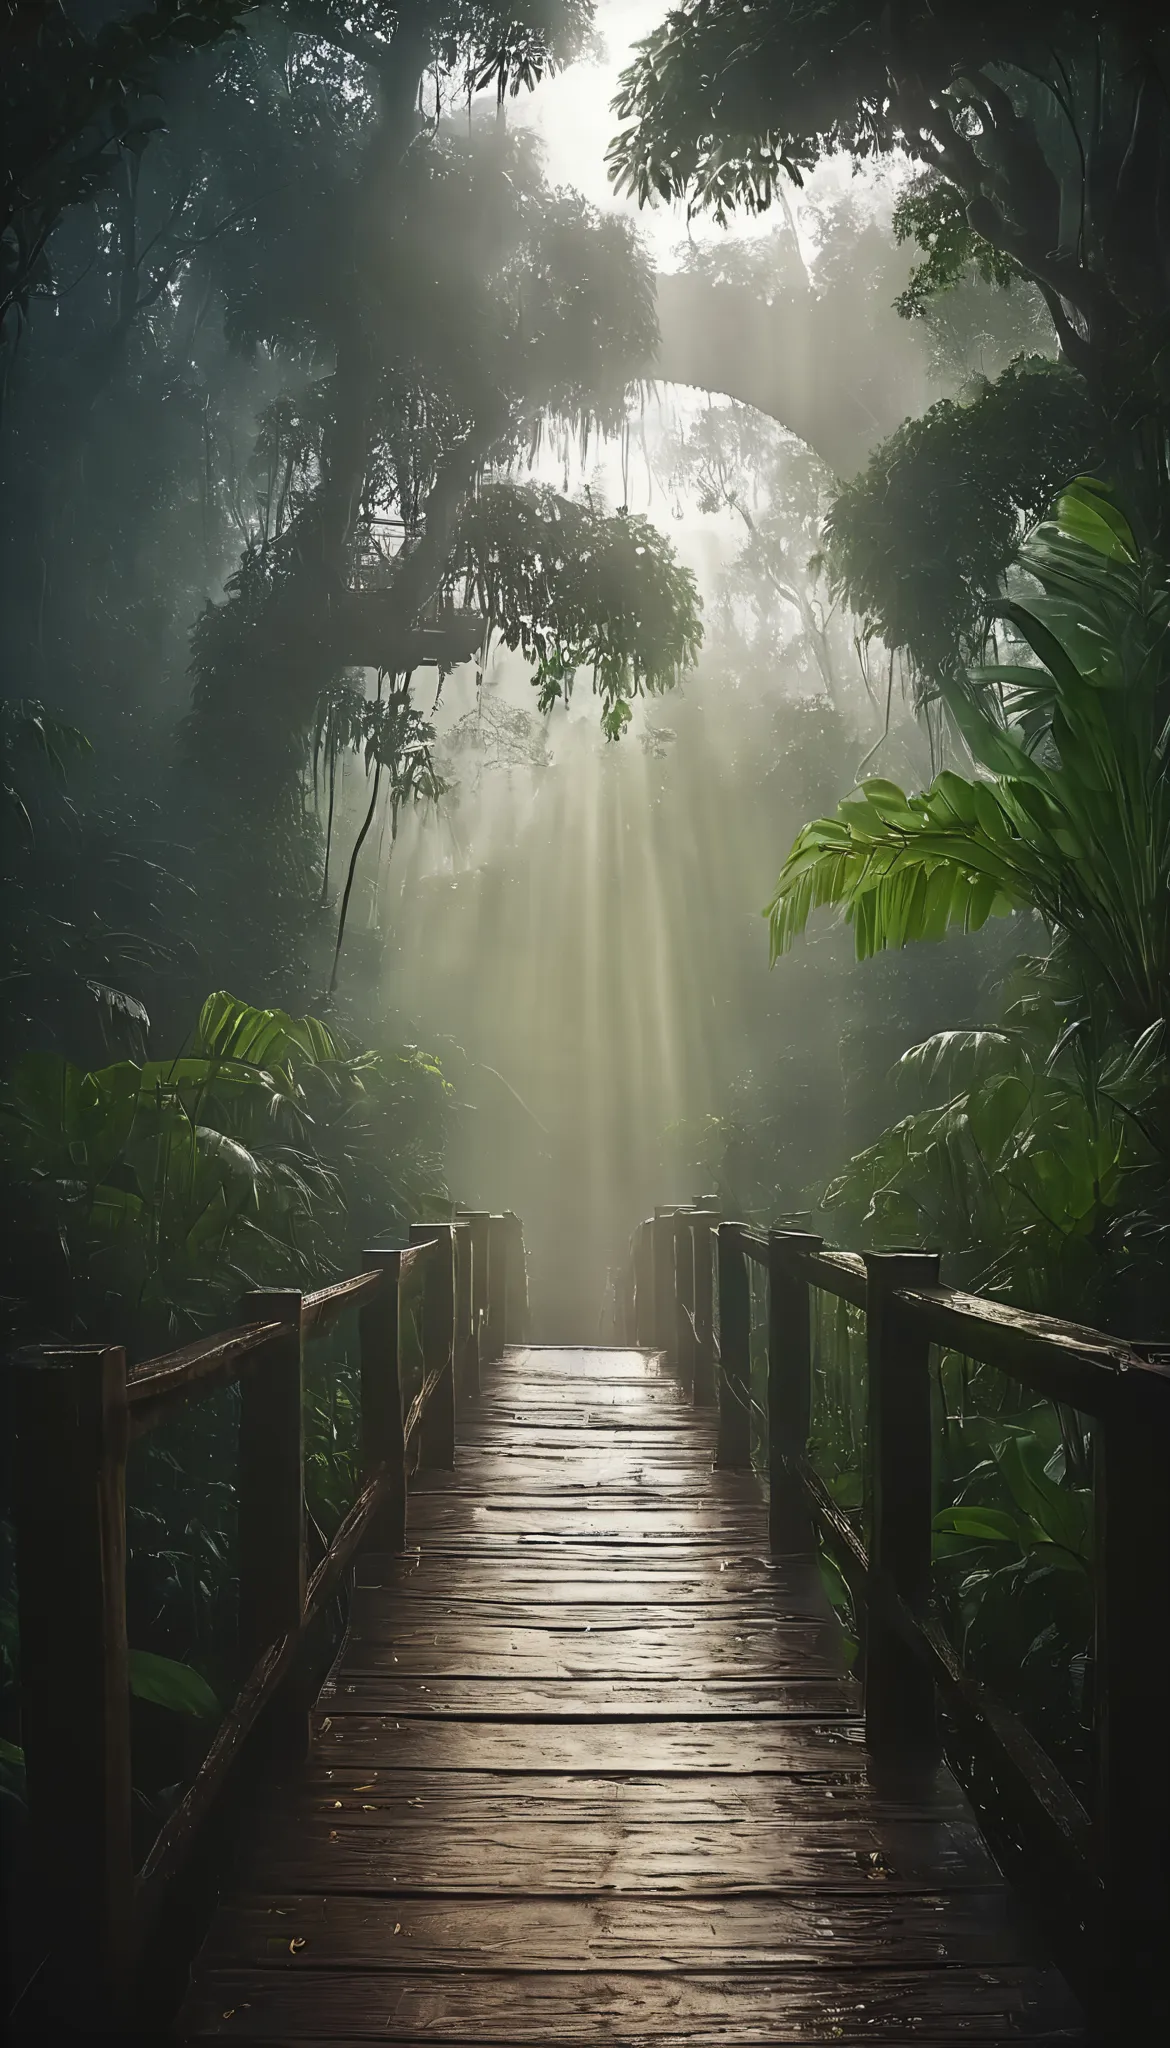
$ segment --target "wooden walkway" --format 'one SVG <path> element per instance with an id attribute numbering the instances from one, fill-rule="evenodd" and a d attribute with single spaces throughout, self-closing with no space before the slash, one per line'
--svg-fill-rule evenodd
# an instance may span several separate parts
<path id="1" fill-rule="evenodd" d="M 752 1477 L 712 1471 L 714 1415 L 689 1407 L 653 1352 L 528 1349 L 509 1350 L 460 1432 L 457 1471 L 421 1474 L 412 1490 L 408 1555 L 360 1561 L 348 1640 L 319 1706 L 312 1755 L 291 1782 L 265 1791 L 244 1824 L 238 1867 L 197 1964 L 180 2034 L 192 2040 L 486 2044 L 509 2048 L 597 2044 L 929 2043 L 1081 2040 L 1076 2008 L 1013 1903 L 949 1774 L 915 1785 L 873 1783 L 861 1744 L 858 1691 L 842 1667 L 837 1630 L 807 1558 L 769 1558 L 762 1496 Z"/>

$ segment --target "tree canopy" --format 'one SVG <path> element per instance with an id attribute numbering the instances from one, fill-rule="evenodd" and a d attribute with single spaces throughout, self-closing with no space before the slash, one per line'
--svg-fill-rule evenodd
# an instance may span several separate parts
<path id="1" fill-rule="evenodd" d="M 770 206 L 782 177 L 799 182 L 818 161 L 837 150 L 861 159 L 903 150 L 932 176 L 933 211 L 921 221 L 928 259 L 919 290 L 944 281 L 961 247 L 988 246 L 988 264 L 1016 264 L 1044 294 L 1065 360 L 1084 376 L 1115 433 L 1131 477 L 1143 483 L 1143 515 L 1160 534 L 1167 524 L 1167 396 L 1162 361 L 1170 301 L 1168 242 L 1170 29 L 1162 12 L 1126 4 L 1103 11 L 1088 0 L 1062 0 L 1027 10 L 995 1 L 927 0 L 696 0 L 670 12 L 623 77 L 615 111 L 625 124 L 610 149 L 616 183 L 645 201 L 658 194 L 725 217 L 732 208 Z"/>

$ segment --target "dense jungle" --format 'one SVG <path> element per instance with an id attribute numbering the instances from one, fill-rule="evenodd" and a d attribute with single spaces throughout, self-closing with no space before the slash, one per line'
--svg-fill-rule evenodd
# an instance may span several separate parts
<path id="1" fill-rule="evenodd" d="M 0 822 L 3 848 L 0 1188 L 4 1351 L 105 1341 L 140 1362 L 229 1325 L 245 1291 L 320 1287 L 460 1207 L 524 1217 L 538 1342 L 614 1342 L 631 1229 L 659 1202 L 707 1200 L 721 1216 L 810 1230 L 851 1251 L 929 1245 L 955 1286 L 1151 1345 L 1170 1341 L 1170 25 L 1136 0 L 893 0 L 99 0 L 4 0 L 0 13 Z M 944 1350 L 936 1358 L 935 1592 L 975 1671 L 1002 1690 L 1079 1787 L 1091 1776 L 1091 1424 Z M 130 1452 L 128 1588 L 138 1853 L 173 1809 L 238 1683 L 234 1391 L 227 1389 Z M 325 1546 L 359 1488 L 355 1334 L 343 1323 L 307 1360 L 310 1542 Z M 863 1324 L 841 1301 L 817 1321 L 813 1452 L 826 1486 L 862 1528 Z M 24 1791 L 14 1540 L 0 1520 L 0 1771 L 10 1872 L 19 1868 Z M 851 1631 L 850 1591 L 826 1556 L 825 1582 Z"/>

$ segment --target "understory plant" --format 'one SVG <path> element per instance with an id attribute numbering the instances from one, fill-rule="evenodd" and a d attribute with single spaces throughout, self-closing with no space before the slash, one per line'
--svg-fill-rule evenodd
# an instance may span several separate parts
<path id="1" fill-rule="evenodd" d="M 258 1008 L 221 991 L 208 998 L 184 1050 L 172 1060 L 122 1061 L 89 1073 L 45 1052 L 18 1061 L 0 1095 L 0 1166 L 6 1211 L 6 1305 L 10 1333 L 23 1340 L 107 1340 L 125 1345 L 133 1362 L 235 1321 L 241 1294 L 256 1287 L 312 1287 L 358 1265 L 364 1243 L 402 1240 L 408 1217 L 446 1210 L 436 1140 L 446 1084 L 436 1062 L 413 1047 L 383 1057 L 353 1047 L 318 1019 Z M 239 1391 L 233 1385 L 188 1406 L 132 1447 L 127 1474 L 128 1596 L 138 1823 L 142 1846 L 178 1796 L 241 1677 L 236 1652 L 236 1457 Z M 305 1367 L 306 1500 L 311 1564 L 351 1504 L 357 1488 L 359 1420 L 356 1332 L 344 1317 L 326 1339 L 309 1344 Z M 0 1586 L 0 1790 L 20 1798 L 15 1578 L 7 1523 Z"/>
<path id="2" fill-rule="evenodd" d="M 818 905 L 836 905 L 854 927 L 859 958 L 1009 914 L 1050 941 L 1033 987 L 1011 1006 L 1000 1030 L 931 1039 L 902 1062 L 927 1095 L 924 1108 L 884 1133 L 829 1190 L 829 1204 L 853 1207 L 876 1243 L 928 1238 L 957 1256 L 978 1283 L 1063 1312 L 1104 1312 L 1110 1305 L 1102 1267 L 1120 1250 L 1127 1266 L 1151 1276 L 1166 1246 L 1170 1092 L 1163 1038 L 1170 990 L 1170 593 L 1163 564 L 1141 550 L 1123 513 L 1105 487 L 1084 478 L 1068 488 L 1021 548 L 1016 575 L 990 611 L 1008 644 L 947 694 L 948 710 L 975 766 L 968 776 L 944 769 L 921 795 L 874 778 L 797 836 L 768 909 L 774 958 L 786 951 Z"/>
<path id="3" fill-rule="evenodd" d="M 873 778 L 798 834 L 768 908 L 774 959 L 786 952 L 818 906 L 835 906 L 854 927 L 858 958 L 1011 915 L 1034 956 L 1017 965 L 994 1028 L 940 1031 L 902 1056 L 895 1073 L 913 1104 L 823 1190 L 823 1209 L 848 1221 L 845 1239 L 886 1247 L 916 1243 L 940 1248 L 952 1280 L 1057 1315 L 1156 1335 L 1170 1225 L 1170 1088 L 1165 1029 L 1170 986 L 1170 596 L 1164 564 L 1141 547 L 1112 493 L 1082 477 L 1022 544 L 1015 569 L 988 613 L 988 652 L 995 655 L 941 690 L 951 723 L 972 764 L 965 775 L 947 767 L 919 794 Z M 967 1666 L 1025 1716 L 1074 1784 L 1084 1789 L 1091 1769 L 1092 1506 L 1090 1426 L 1066 1408 L 1033 1398 L 995 1370 L 944 1350 L 932 1358 L 935 1415 L 933 1593 Z M 817 1321 L 812 1456 L 838 1503 L 865 1528 L 864 1368 L 845 1308 Z"/>

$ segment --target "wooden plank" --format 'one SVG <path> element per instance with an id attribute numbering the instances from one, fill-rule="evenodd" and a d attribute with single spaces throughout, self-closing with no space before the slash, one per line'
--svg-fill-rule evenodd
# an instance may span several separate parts
<path id="1" fill-rule="evenodd" d="M 497 1431 L 480 1428 L 459 1434 L 459 1463 L 464 1469 L 512 1480 L 512 1491 L 526 1491 L 516 1480 L 533 1462 L 571 1468 L 583 1459 L 598 1463 L 611 1460 L 632 1466 L 647 1463 L 669 1469 L 684 1468 L 693 1473 L 713 1470 L 708 1431 L 674 1428 L 618 1430 L 608 1426 L 585 1431 L 509 1427 L 507 1442 L 500 1443 Z"/>
<path id="2" fill-rule="evenodd" d="M 496 1403 L 486 1396 L 476 1403 L 475 1420 L 469 1426 L 469 1441 L 487 1440 L 491 1433 L 506 1428 L 509 1437 L 518 1429 L 540 1430 L 559 1437 L 571 1432 L 596 1429 L 617 1435 L 629 1432 L 660 1436 L 665 1432 L 683 1432 L 685 1437 L 696 1437 L 706 1426 L 706 1419 L 696 1416 L 677 1402 L 639 1400 L 621 1404 L 600 1405 L 596 1400 L 583 1398 L 574 1403 L 556 1400 L 543 1404 L 511 1396 Z"/>
<path id="3" fill-rule="evenodd" d="M 785 1626 L 828 1619 L 808 1601 L 785 1603 L 783 1596 L 769 1586 L 730 1592 L 722 1598 L 701 1591 L 679 1594 L 675 1580 L 624 1581 L 607 1601 L 602 1581 L 529 1581 L 493 1596 L 466 1589 L 460 1576 L 453 1591 L 445 1595 L 429 1586 L 355 1587 L 351 1601 L 351 1626 L 359 1636 L 393 1624 L 395 1633 L 408 1635 L 417 1630 L 453 1630 L 465 1625 L 507 1630 L 519 1625 L 636 1632 L 648 1626 L 714 1624 L 736 1629 L 770 1620 Z"/>
<path id="4" fill-rule="evenodd" d="M 706 1899 L 629 1894 L 601 1899 L 516 1898 L 503 1900 L 417 1896 L 343 1898 L 270 1892 L 234 1900 L 214 1928 L 203 1960 L 210 1966 L 276 1964 L 293 1955 L 297 1969 L 398 1970 L 488 1969 L 521 1972 L 558 1969 L 733 1970 L 792 1968 L 835 1972 L 865 1951 L 897 1955 L 901 1967 L 971 1964 L 994 1969 L 1028 1960 L 1028 1940 L 1000 1887 L 957 1893 L 907 1893 L 874 1885 L 855 1893 L 771 1893 L 723 1897 L 715 1914 Z"/>
<path id="5" fill-rule="evenodd" d="M 523 1543 L 491 1553 L 462 1549 L 459 1554 L 459 1580 L 471 1585 L 480 1573 L 491 1585 L 502 1587 L 530 1575 L 539 1580 L 571 1572 L 573 1577 L 620 1581 L 624 1576 L 676 1579 L 725 1586 L 807 1584 L 811 1576 L 820 1577 L 807 1558 L 772 1558 L 766 1549 L 684 1541 L 647 1546 L 645 1542 L 627 1543 L 579 1541 L 567 1544 Z M 453 1550 L 438 1536 L 423 1548 L 414 1540 L 402 1554 L 372 1553 L 359 1561 L 359 1574 L 394 1574 L 394 1583 L 411 1584 L 430 1575 L 452 1584 L 449 1562 Z"/>
<path id="6" fill-rule="evenodd" d="M 509 1371 L 525 1371 L 549 1383 L 560 1383 L 574 1377 L 587 1377 L 598 1382 L 618 1378 L 673 1378 L 662 1348 L 542 1345 L 507 1346 L 493 1379 L 503 1378 Z"/>
<path id="7" fill-rule="evenodd" d="M 560 1505 L 546 1498 L 517 1496 L 488 1502 L 457 1495 L 423 1494 L 412 1497 L 408 1518 L 408 1532 L 415 1537 L 428 1534 L 473 1536 L 478 1540 L 492 1533 L 528 1543 L 547 1537 L 594 1543 L 609 1537 L 619 1540 L 671 1542 L 692 1538 L 725 1545 L 733 1536 L 742 1535 L 746 1547 L 758 1530 L 750 1526 L 747 1513 L 716 1503 L 671 1509 L 630 1503 L 627 1495 L 614 1504 L 592 1495 L 590 1505 Z"/>
<path id="8" fill-rule="evenodd" d="M 797 1827 L 972 1816 L 956 1783 L 946 1772 L 924 1774 L 919 1783 L 872 1782 L 864 1768 L 802 1774 L 790 1764 L 787 1772 L 720 1774 L 700 1767 L 684 1775 L 600 1774 L 600 1755 L 595 1773 L 431 1770 L 321 1762 L 303 1774 L 285 1796 L 285 1813 L 344 1813 L 346 1826 L 416 1825 L 427 1819 L 447 1830 L 473 1815 L 477 1826 L 509 1822 L 576 1827 L 619 1825 L 675 1828 L 753 1822 L 760 1828 Z"/>
<path id="9" fill-rule="evenodd" d="M 459 1448 L 494 1448 L 503 1459 L 514 1450 L 563 1450 L 568 1443 L 593 1449 L 596 1444 L 645 1444 L 648 1450 L 700 1444 L 707 1453 L 711 1439 L 706 1419 L 685 1412 L 673 1416 L 665 1406 L 647 1410 L 640 1404 L 630 1409 L 555 1406 L 544 1409 L 501 1405 L 489 1414 L 478 1402 L 470 1417 L 459 1422 Z"/>
<path id="10" fill-rule="evenodd" d="M 587 1425 L 578 1418 L 595 1417 L 599 1426 L 615 1429 L 633 1426 L 656 1431 L 669 1424 L 697 1439 L 701 1433 L 710 1434 L 711 1417 L 694 1409 L 677 1380 L 602 1381 L 586 1376 L 555 1387 L 526 1378 L 493 1375 L 471 1419 L 477 1427 L 486 1428 L 499 1417 L 515 1412 L 531 1413 L 532 1425 L 558 1432 Z"/>
<path id="11" fill-rule="evenodd" d="M 821 1774 L 832 1781 L 864 1775 L 868 1762 L 857 1719 L 802 1715 L 770 1720 L 677 1721 L 447 1721 L 388 1714 L 350 1714 L 333 1712 L 320 1717 L 312 1767 L 360 1771 L 408 1768 L 435 1771 L 501 1773 L 625 1773 L 659 1777 L 668 1773 Z"/>
<path id="12" fill-rule="evenodd" d="M 350 1639 L 355 1642 L 376 1633 L 384 1639 L 462 1641 L 471 1627 L 484 1630 L 533 1630 L 570 1638 L 586 1633 L 650 1636 L 656 1631 L 683 1631 L 737 1641 L 745 1626 L 751 1634 L 779 1629 L 818 1629 L 832 1624 L 829 1612 L 807 1602 L 786 1604 L 772 1587 L 704 1600 L 676 1601 L 661 1591 L 657 1599 L 580 1603 L 569 1611 L 538 1587 L 518 1598 L 459 1597 L 457 1577 L 450 1593 L 416 1597 L 407 1604 L 398 1588 L 355 1587 L 350 1606 Z"/>
<path id="13" fill-rule="evenodd" d="M 365 1636 L 357 1628 L 350 1634 L 343 1675 L 409 1675 L 528 1678 L 667 1677 L 682 1668 L 693 1678 L 719 1675 L 766 1678 L 776 1675 L 801 1676 L 843 1667 L 839 1635 L 831 1622 L 757 1622 L 735 1634 L 722 1624 L 680 1622 L 672 1627 L 541 1628 L 518 1625 L 506 1630 L 465 1625 L 448 1633 L 431 1632 L 421 1641 L 400 1628 L 392 1635 L 380 1628 Z"/>
<path id="14" fill-rule="evenodd" d="M 407 1553 L 359 1558 L 347 1643 L 318 1705 L 311 1759 L 263 1795 L 243 1832 L 235 1892 L 220 1906 L 181 2032 L 335 2048 L 346 2039 L 511 2048 L 614 2044 L 740 2048 L 811 2041 L 912 2043 L 1077 2039 L 1077 2012 L 1053 1973 L 1027 1967 L 1034 1952 L 956 1784 L 945 1771 L 870 1773 L 856 1681 L 846 1672 L 816 1566 L 810 1557 L 770 1559 L 763 1487 L 752 1472 L 712 1472 L 713 1419 L 685 1407 L 656 1354 L 516 1347 L 492 1371 L 450 1473 L 424 1481 L 409 1497 Z"/>
<path id="15" fill-rule="evenodd" d="M 807 1828 L 762 1828 L 752 1819 L 676 1829 L 669 1825 L 614 1819 L 591 1828 L 479 1820 L 472 1811 L 457 1829 L 441 1831 L 423 1821 L 414 1826 L 373 1815 L 360 1828 L 348 1823 L 344 1807 L 321 1814 L 275 1810 L 257 1815 L 239 1854 L 240 1878 L 271 1887 L 274 1874 L 292 1891 L 323 1889 L 340 1894 L 435 1890 L 492 1897 L 504 1892 L 569 1894 L 639 1889 L 718 1896 L 790 1888 L 858 1889 L 872 1884 L 910 1889 L 984 1887 L 995 1880 L 995 1866 L 974 1824 L 963 1820 L 867 1822 L 844 1817 Z"/>
<path id="16" fill-rule="evenodd" d="M 541 2048 L 596 2048 L 597 2041 L 686 2043 L 698 2048 L 833 2041 L 846 2044 L 969 2041 L 1002 2044 L 1006 2037 L 1047 2042 L 1074 2039 L 1077 2020 L 1062 1985 L 1051 1973 L 1008 1967 L 992 1973 L 972 1970 L 859 1970 L 846 1973 L 835 1998 L 819 1972 L 755 1972 L 743 1975 L 533 1973 L 522 1977 L 482 1974 L 368 1973 L 303 1970 L 292 1957 L 285 1968 L 208 1971 L 193 2002 L 192 2020 L 225 2039 L 307 2040 L 374 2039 L 400 2044 L 424 2039 Z"/>
<path id="17" fill-rule="evenodd" d="M 467 1722 L 591 1721 L 611 1731 L 615 1723 L 645 1721 L 717 1722 L 856 1713 L 861 1702 L 855 1681 L 846 1676 L 816 1675 L 805 1678 L 752 1683 L 724 1680 L 534 1680 L 466 1678 L 361 1677 L 340 1673 L 322 1688 L 321 1703 L 326 1715 L 458 1717 Z M 850 1738 L 861 1741 L 859 1729 Z"/>
<path id="18" fill-rule="evenodd" d="M 785 1559 L 774 1567 L 767 1559 L 729 1559 L 725 1554 L 684 1551 L 675 1557 L 618 1547 L 589 1555 L 580 1545 L 568 1559 L 557 1551 L 522 1547 L 490 1558 L 462 1555 L 453 1574 L 449 1557 L 439 1550 L 395 1555 L 382 1552 L 366 1553 L 357 1560 L 357 1586 L 390 1588 L 397 1597 L 478 1599 L 486 1597 L 505 1602 L 528 1597 L 564 1604 L 578 1599 L 601 1602 L 619 1601 L 709 1599 L 716 1601 L 771 1600 L 793 1603 L 808 1610 L 825 1597 L 815 1563 L 807 1558 Z"/>
<path id="19" fill-rule="evenodd" d="M 532 1497 L 551 1496 L 562 1502 L 579 1497 L 587 1501 L 602 1495 L 619 1495 L 634 1501 L 659 1496 L 664 1507 L 673 1508 L 678 1501 L 701 1491 L 710 1460 L 696 1458 L 689 1463 L 650 1458 L 642 1454 L 591 1456 L 586 1448 L 578 1457 L 565 1454 L 485 1462 L 472 1457 L 462 1458 L 452 1470 L 429 1469 L 419 1474 L 411 1490 L 414 1498 L 424 1495 L 468 1495 L 476 1499 L 510 1492 Z"/>

